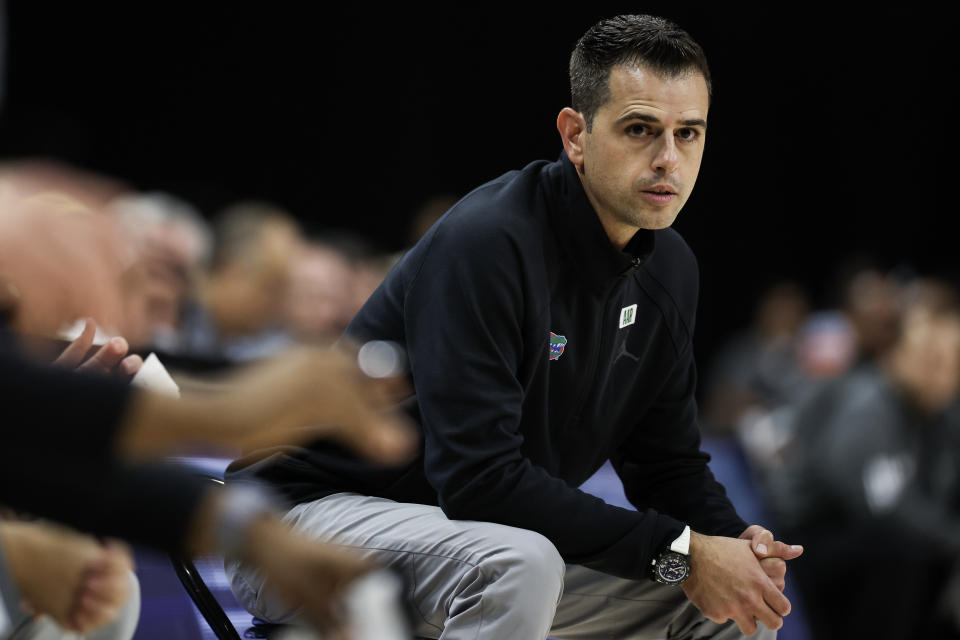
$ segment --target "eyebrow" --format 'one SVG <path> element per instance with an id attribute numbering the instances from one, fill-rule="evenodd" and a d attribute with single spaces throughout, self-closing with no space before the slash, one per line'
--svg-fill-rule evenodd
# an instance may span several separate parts
<path id="1" fill-rule="evenodd" d="M 631 112 L 623 116 L 617 120 L 617 124 L 622 123 L 632 120 L 638 120 L 653 124 L 661 124 L 660 120 L 654 116 L 642 113 Z M 679 124 L 689 127 L 693 127 L 698 126 L 704 128 L 708 127 L 705 119 L 687 119 L 679 121 Z"/>

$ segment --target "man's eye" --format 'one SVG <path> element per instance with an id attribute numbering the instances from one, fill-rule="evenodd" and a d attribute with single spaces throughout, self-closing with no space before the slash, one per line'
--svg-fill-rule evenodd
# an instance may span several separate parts
<path id="1" fill-rule="evenodd" d="M 688 141 L 694 140 L 698 134 L 697 130 L 690 128 L 684 128 L 677 131 L 677 135 L 683 140 Z"/>
<path id="2" fill-rule="evenodd" d="M 640 124 L 633 124 L 628 127 L 627 132 L 628 134 L 638 136 L 648 134 L 650 129 L 648 125 Z"/>

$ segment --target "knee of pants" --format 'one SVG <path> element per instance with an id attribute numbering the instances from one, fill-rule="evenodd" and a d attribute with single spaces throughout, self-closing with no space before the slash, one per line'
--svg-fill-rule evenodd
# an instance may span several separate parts
<path id="1" fill-rule="evenodd" d="M 296 613 L 296 609 L 288 606 L 270 592 L 269 588 L 265 583 L 263 575 L 256 569 L 239 561 L 237 558 L 224 557 L 224 568 L 233 594 L 237 601 L 251 614 L 268 622 L 280 624 L 291 622 Z"/>
<path id="2" fill-rule="evenodd" d="M 517 529 L 515 534 L 509 536 L 502 545 L 480 560 L 478 567 L 487 580 L 503 582 L 503 586 L 527 599 L 533 592 L 554 604 L 561 597 L 566 565 L 553 543 L 539 533 L 521 529 Z"/>

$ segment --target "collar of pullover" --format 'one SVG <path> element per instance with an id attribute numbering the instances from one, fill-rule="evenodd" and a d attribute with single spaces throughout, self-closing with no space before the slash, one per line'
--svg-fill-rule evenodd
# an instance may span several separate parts
<path id="1" fill-rule="evenodd" d="M 548 189 L 551 219 L 560 244 L 565 254 L 578 265 L 582 273 L 592 287 L 603 290 L 620 275 L 628 274 L 647 261 L 653 253 L 655 246 L 655 231 L 645 229 L 638 230 L 622 251 L 618 251 L 610 241 L 594 209 L 588 199 L 576 169 L 563 151 L 560 158 L 548 168 L 552 188 Z"/>

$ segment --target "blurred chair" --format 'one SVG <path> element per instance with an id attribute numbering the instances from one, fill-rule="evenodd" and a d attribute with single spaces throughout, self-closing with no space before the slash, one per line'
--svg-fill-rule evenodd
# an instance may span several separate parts
<path id="1" fill-rule="evenodd" d="M 171 554 L 171 561 L 176 574 L 193 602 L 211 629 L 219 640 L 241 640 L 240 636 L 217 600 L 213 596 L 196 567 L 191 557 L 185 554 Z M 223 486 L 223 480 L 208 476 L 209 480 L 214 483 Z"/>

